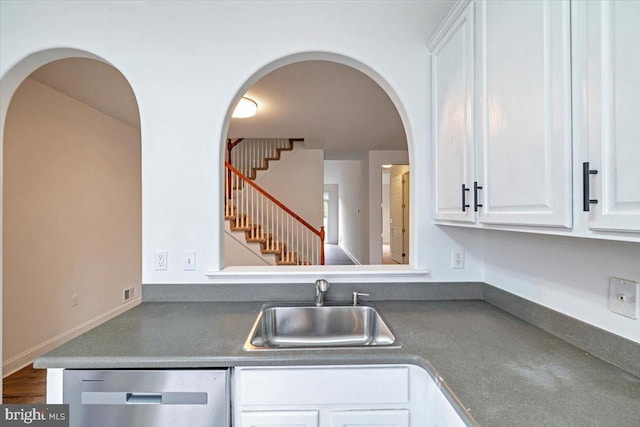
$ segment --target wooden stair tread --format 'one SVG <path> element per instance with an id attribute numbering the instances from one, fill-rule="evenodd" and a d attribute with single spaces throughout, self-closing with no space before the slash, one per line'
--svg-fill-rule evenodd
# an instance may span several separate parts
<path id="1" fill-rule="evenodd" d="M 248 243 L 265 243 L 269 240 L 266 236 L 263 238 L 256 236 L 257 237 L 253 237 L 245 238 Z"/>

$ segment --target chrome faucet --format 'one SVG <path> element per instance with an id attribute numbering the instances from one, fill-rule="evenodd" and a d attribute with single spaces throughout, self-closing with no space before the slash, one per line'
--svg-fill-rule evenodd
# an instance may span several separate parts
<path id="1" fill-rule="evenodd" d="M 315 305 L 319 307 L 319 306 L 323 306 L 324 302 L 324 296 L 327 291 L 328 291 L 329 287 L 329 283 L 324 279 L 319 279 L 315 281 L 316 290 Z"/>

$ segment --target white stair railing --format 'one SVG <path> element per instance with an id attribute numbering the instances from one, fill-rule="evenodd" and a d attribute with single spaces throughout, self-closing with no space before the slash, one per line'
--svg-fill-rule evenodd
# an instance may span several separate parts
<path id="1" fill-rule="evenodd" d="M 318 230 L 250 179 L 239 170 L 225 162 L 226 172 L 226 184 L 225 219 L 232 219 L 232 230 L 244 231 L 248 242 L 261 243 L 263 252 L 276 254 L 278 258 L 278 264 L 295 265 L 324 265 L 324 246 L 325 232 L 323 226 Z"/>

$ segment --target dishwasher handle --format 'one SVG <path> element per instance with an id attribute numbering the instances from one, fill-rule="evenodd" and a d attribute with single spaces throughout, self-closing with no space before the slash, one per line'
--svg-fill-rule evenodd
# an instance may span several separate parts
<path id="1" fill-rule="evenodd" d="M 84 405 L 206 405 L 208 402 L 208 392 L 172 392 L 168 391 L 166 392 L 82 392 L 81 397 L 81 403 Z"/>
<path id="2" fill-rule="evenodd" d="M 162 404 L 162 393 L 126 393 L 126 404 Z"/>

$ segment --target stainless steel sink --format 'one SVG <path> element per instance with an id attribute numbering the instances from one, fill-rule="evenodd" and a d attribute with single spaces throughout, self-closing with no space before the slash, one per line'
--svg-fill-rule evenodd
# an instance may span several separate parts
<path id="1" fill-rule="evenodd" d="M 370 306 L 314 306 L 298 304 L 264 304 L 248 338 L 243 347 L 245 351 L 251 351 L 285 349 L 289 350 L 298 349 L 364 348 L 376 347 L 398 348 L 402 345 L 376 309 Z"/>

